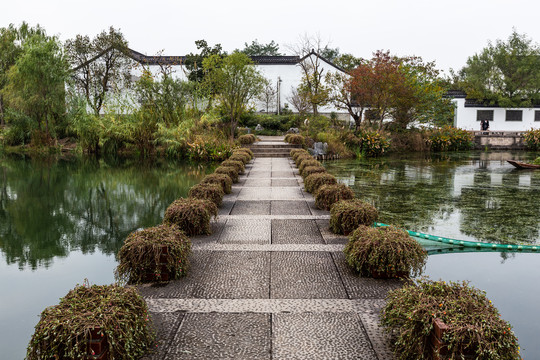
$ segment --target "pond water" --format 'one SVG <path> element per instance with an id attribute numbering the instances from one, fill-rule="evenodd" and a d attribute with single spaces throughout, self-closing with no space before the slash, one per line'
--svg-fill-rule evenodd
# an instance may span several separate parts
<path id="1" fill-rule="evenodd" d="M 205 174 L 213 171 L 213 165 L 197 165 L 174 162 L 156 161 L 141 162 L 133 161 L 83 159 L 59 160 L 33 160 L 16 157 L 0 157 L 0 290 L 0 346 L 2 359 L 24 359 L 26 348 L 42 310 L 58 303 L 59 299 L 77 284 L 82 284 L 86 277 L 91 284 L 109 284 L 114 282 L 113 271 L 117 264 L 115 256 L 127 235 L 134 230 L 159 224 L 166 208 L 173 200 L 186 195 L 190 187 L 199 182 Z"/>
<path id="2" fill-rule="evenodd" d="M 422 156 L 416 155 L 396 156 L 372 159 L 329 161 L 324 164 L 330 172 L 353 188 L 358 198 L 364 199 L 377 207 L 380 213 L 379 222 L 398 225 L 407 229 L 457 239 L 506 243 L 540 244 L 540 171 L 517 170 L 505 161 L 511 159 L 532 160 L 540 154 L 524 152 L 515 153 L 501 152 L 469 152 Z M 424 274 L 435 280 L 456 281 L 468 280 L 474 286 L 484 291 L 501 313 L 503 318 L 511 323 L 518 338 L 524 359 L 540 359 L 540 346 L 537 339 L 540 332 L 540 309 L 537 302 L 540 297 L 540 254 L 512 253 L 451 253 L 430 255 Z"/>

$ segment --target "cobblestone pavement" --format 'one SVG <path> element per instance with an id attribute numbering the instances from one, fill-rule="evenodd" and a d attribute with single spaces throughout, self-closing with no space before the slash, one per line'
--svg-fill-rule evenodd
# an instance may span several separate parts
<path id="1" fill-rule="evenodd" d="M 146 359 L 392 359 L 388 340 L 378 323 L 378 315 L 388 291 L 400 286 L 400 282 L 357 277 L 347 265 L 342 251 L 347 239 L 328 231 L 329 213 L 315 208 L 313 196 L 303 191 L 303 183 L 293 162 L 286 158 L 255 158 L 247 167 L 231 194 L 226 195 L 218 217 L 212 224 L 213 235 L 194 237 L 190 271 L 185 278 L 162 285 L 144 285 L 139 289 L 147 301 L 158 336 L 158 347 Z"/>

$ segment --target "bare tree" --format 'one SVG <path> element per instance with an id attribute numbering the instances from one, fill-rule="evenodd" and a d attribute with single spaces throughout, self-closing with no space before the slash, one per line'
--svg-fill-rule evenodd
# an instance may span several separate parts
<path id="1" fill-rule="evenodd" d="M 311 104 L 310 103 L 306 101 L 306 97 L 300 94 L 299 93 L 297 89 L 293 88 L 291 90 L 291 95 L 287 97 L 287 99 L 301 116 L 303 116 L 307 113 L 309 109 Z"/>
<path id="2" fill-rule="evenodd" d="M 321 54 L 328 53 L 335 57 L 339 49 L 331 49 L 328 42 L 324 43 L 320 36 L 321 35 L 311 36 L 304 34 L 296 44 L 286 46 L 292 53 L 300 57 L 299 65 L 303 74 L 301 83 L 298 89 L 297 94 L 305 97 L 305 99 L 310 105 L 314 114 L 318 114 L 318 107 L 323 106 L 329 102 L 329 89 L 324 82 L 324 75 L 323 59 Z"/>
<path id="3" fill-rule="evenodd" d="M 275 108 L 276 99 L 277 93 L 277 89 L 275 85 L 270 82 L 270 83 L 267 84 L 258 98 L 258 99 L 265 107 L 266 114 L 267 112 L 268 114 L 270 110 L 273 112 Z"/>
<path id="4" fill-rule="evenodd" d="M 116 88 L 122 88 L 122 85 L 130 82 L 130 69 L 131 61 L 126 55 L 128 51 L 126 40 L 120 31 L 110 27 L 108 31 L 104 31 L 99 34 L 92 40 L 87 36 L 77 35 L 75 39 L 71 39 L 66 41 L 65 47 L 68 58 L 72 68 L 72 76 L 75 89 L 84 96 L 96 115 L 98 115 L 105 101 L 107 92 Z"/>

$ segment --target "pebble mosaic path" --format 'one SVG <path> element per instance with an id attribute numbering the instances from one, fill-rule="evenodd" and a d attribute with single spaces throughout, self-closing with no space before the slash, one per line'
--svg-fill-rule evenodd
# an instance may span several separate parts
<path id="1" fill-rule="evenodd" d="M 302 179 L 290 158 L 256 158 L 246 165 L 246 172 L 233 187 L 232 193 L 225 196 L 218 218 L 212 224 L 213 235 L 192 238 L 193 248 L 190 271 L 185 278 L 162 285 L 146 285 L 139 289 L 147 302 L 158 332 L 158 347 L 146 359 L 365 359 L 392 359 L 388 339 L 378 323 L 378 315 L 388 291 L 401 285 L 398 281 L 361 278 L 354 274 L 347 265 L 342 251 L 347 241 L 346 237 L 332 234 L 329 230 L 329 213 L 315 208 L 313 196 L 303 190 Z"/>

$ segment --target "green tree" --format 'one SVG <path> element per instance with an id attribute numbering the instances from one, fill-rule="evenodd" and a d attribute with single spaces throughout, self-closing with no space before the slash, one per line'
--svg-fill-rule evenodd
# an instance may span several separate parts
<path id="1" fill-rule="evenodd" d="M 223 59 L 216 54 L 205 59 L 203 63 L 203 67 L 205 71 L 205 82 L 215 90 L 219 104 L 224 114 L 228 116 L 230 123 L 230 136 L 231 142 L 234 138 L 234 133 L 239 121 L 240 117 L 248 111 L 249 102 L 261 94 L 268 82 L 261 73 L 257 70 L 249 57 L 241 52 L 235 52 Z"/>
<path id="2" fill-rule="evenodd" d="M 467 92 L 468 97 L 480 100 L 484 100 L 491 104 L 497 104 L 507 107 L 514 107 L 529 106 L 533 103 L 540 100 L 540 47 L 525 35 L 517 33 L 515 29 L 506 41 L 497 40 L 494 44 L 490 42 L 479 54 L 475 54 L 467 60 L 467 64 L 459 73 L 463 89 Z"/>
<path id="3" fill-rule="evenodd" d="M 201 51 L 197 54 L 191 53 L 185 56 L 184 65 L 188 72 L 187 76 L 189 81 L 201 83 L 206 75 L 203 68 L 203 61 L 208 57 L 213 55 L 217 55 L 221 57 L 226 56 L 226 52 L 223 52 L 221 44 L 217 44 L 211 48 L 205 40 L 197 40 L 195 42 L 197 49 Z"/>
<path id="4" fill-rule="evenodd" d="M 106 100 L 107 93 L 111 90 L 124 88 L 130 82 L 130 69 L 131 61 L 126 55 L 128 51 L 127 42 L 120 31 L 110 27 L 108 31 L 103 31 L 92 40 L 87 36 L 78 35 L 73 39 L 67 40 L 65 44 L 66 55 L 72 68 L 72 83 L 75 91 L 79 94 L 84 96 L 95 114 L 99 114 Z"/>
<path id="5" fill-rule="evenodd" d="M 254 39 L 251 44 L 246 43 L 244 48 L 241 52 L 249 56 L 280 56 L 284 55 L 279 52 L 279 45 L 272 40 L 270 43 L 264 44 L 259 43 L 257 39 Z"/>
<path id="6" fill-rule="evenodd" d="M 2 93 L 2 89 L 6 87 L 8 82 L 8 72 L 22 53 L 22 44 L 31 36 L 37 34 L 45 35 L 45 32 L 39 25 L 35 27 L 30 27 L 27 23 L 23 22 L 19 28 L 16 28 L 15 25 L 11 24 L 4 28 L 0 28 L 0 125 L 5 125 L 5 114 L 6 110 L 4 100 Z"/>
<path id="7" fill-rule="evenodd" d="M 421 57 L 412 56 L 399 59 L 400 63 L 399 71 L 404 75 L 404 81 L 401 87 L 398 96 L 395 97 L 391 112 L 391 116 L 393 120 L 393 124 L 396 129 L 406 129 L 408 125 L 414 122 L 426 124 L 427 123 L 438 125 L 448 125 L 453 118 L 453 105 L 449 99 L 443 97 L 446 91 L 439 76 L 439 72 L 435 67 L 435 62 L 424 62 Z"/>
<path id="8" fill-rule="evenodd" d="M 25 114 L 36 121 L 40 130 L 45 132 L 48 139 L 51 135 L 49 126 L 60 120 L 65 111 L 65 81 L 68 75 L 68 65 L 63 53 L 61 46 L 56 38 L 39 34 L 35 34 L 25 41 L 22 48 L 22 53 L 8 72 L 8 84 L 2 91 L 10 107 Z"/>

